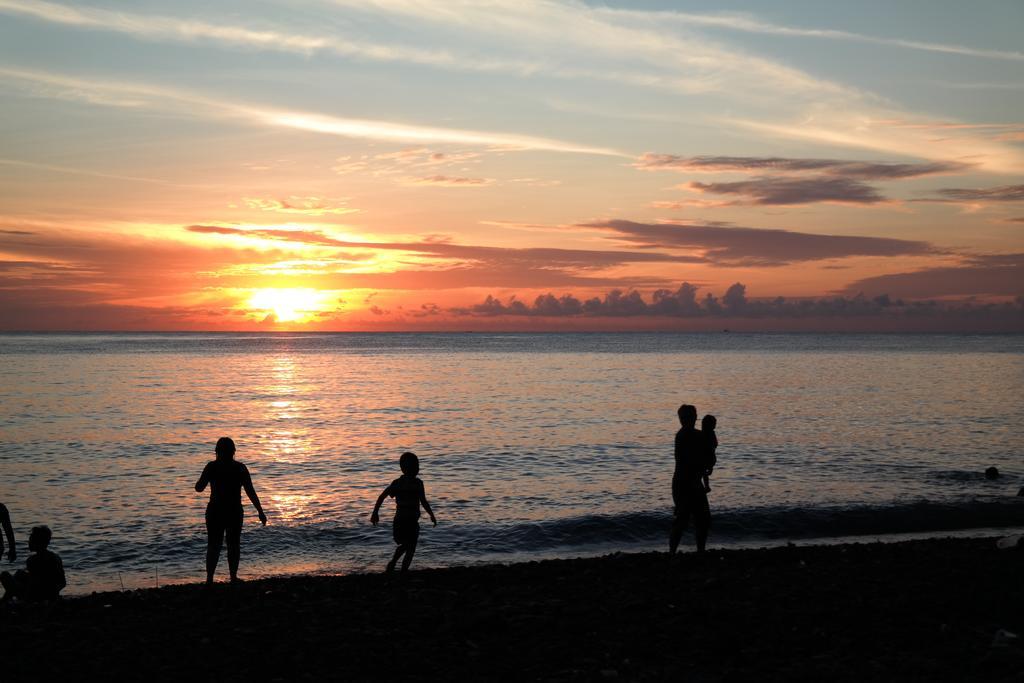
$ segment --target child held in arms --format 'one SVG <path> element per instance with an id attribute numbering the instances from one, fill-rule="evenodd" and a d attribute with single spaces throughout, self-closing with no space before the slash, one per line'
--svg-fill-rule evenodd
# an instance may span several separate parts
<path id="1" fill-rule="evenodd" d="M 716 452 L 718 444 L 717 436 L 715 432 L 717 421 L 713 415 L 708 414 L 702 419 L 701 428 L 701 432 L 707 444 L 708 454 L 707 466 L 703 475 L 702 480 L 705 492 L 710 492 L 711 489 L 709 481 L 709 477 L 717 463 L 717 459 Z"/>
<path id="2" fill-rule="evenodd" d="M 419 471 L 419 460 L 413 452 L 404 452 L 400 458 L 400 467 L 403 474 L 392 482 L 378 497 L 370 519 L 371 523 L 375 526 L 379 523 L 379 510 L 386 497 L 395 497 L 396 511 L 393 523 L 393 537 L 397 547 L 393 556 L 387 565 L 386 571 L 393 571 L 398 561 L 403 555 L 402 572 L 407 572 L 418 544 L 420 505 L 426 510 L 435 528 L 437 521 L 426 498 L 423 482 L 416 476 Z"/>
<path id="3" fill-rule="evenodd" d="M 59 597 L 59 592 L 67 585 L 62 562 L 59 556 L 48 549 L 52 534 L 48 526 L 37 526 L 32 529 L 28 543 L 29 548 L 34 554 L 28 557 L 25 570 L 19 570 L 12 575 L 6 571 L 0 574 L 0 581 L 5 589 L 4 602 L 16 597 L 21 600 L 36 602 L 55 600 Z"/>

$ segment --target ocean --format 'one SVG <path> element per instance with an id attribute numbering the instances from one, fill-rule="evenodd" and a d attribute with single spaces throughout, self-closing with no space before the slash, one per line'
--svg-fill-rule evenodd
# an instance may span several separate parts
<path id="1" fill-rule="evenodd" d="M 711 478 L 712 548 L 820 540 L 889 538 L 904 534 L 1007 533 L 1024 529 L 1024 432 L 1024 335 L 678 334 L 649 333 L 531 334 L 10 334 L 0 335 L 0 499 L 11 511 L 23 562 L 30 526 L 47 523 L 55 533 L 51 547 L 63 557 L 71 594 L 203 579 L 206 499 L 193 488 L 219 437 L 233 437 L 271 520 L 263 529 L 247 502 L 241 575 L 379 571 L 390 557 L 392 501 L 385 503 L 379 528 L 368 523 L 375 498 L 399 474 L 398 457 L 407 449 L 420 455 L 422 480 L 440 524 L 433 529 L 425 517 L 414 568 L 662 549 L 668 545 L 676 408 L 684 401 L 718 417 L 718 466 Z M 983 470 L 994 465 L 1002 476 L 987 480 Z M 217 572 L 226 578 L 226 557 Z"/>

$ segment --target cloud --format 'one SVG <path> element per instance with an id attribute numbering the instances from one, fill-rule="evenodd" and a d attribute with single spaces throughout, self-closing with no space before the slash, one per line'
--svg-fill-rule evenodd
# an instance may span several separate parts
<path id="1" fill-rule="evenodd" d="M 972 202 L 981 201 L 993 201 L 997 202 L 1012 201 L 1024 201 L 1024 185 L 1012 185 L 991 188 L 973 189 L 947 188 L 938 190 L 939 194 L 945 199 L 956 201 Z"/>
<path id="2" fill-rule="evenodd" d="M 882 275 L 854 281 L 842 289 L 844 293 L 864 293 L 869 296 L 883 293 L 901 297 L 916 298 L 959 296 L 1024 296 L 1024 253 L 1013 254 L 985 255 L 969 257 L 964 265 L 936 267 L 910 272 Z"/>
<path id="3" fill-rule="evenodd" d="M 776 104 L 776 112 L 745 117 L 716 116 L 700 121 L 708 125 L 734 128 L 930 159 L 969 159 L 987 170 L 1012 173 L 1024 168 L 1024 156 L 1011 145 L 993 143 L 968 134 L 950 136 L 938 143 L 925 131 L 888 131 L 876 121 L 916 118 L 861 90 L 820 78 L 777 61 L 751 56 L 749 44 L 733 48 L 706 39 L 689 29 L 696 24 L 677 21 L 678 12 L 618 10 L 575 1 L 557 2 L 546 0 L 493 0 L 486 3 L 461 2 L 439 11 L 437 3 L 418 3 L 405 0 L 333 0 L 352 11 L 414 18 L 411 24 L 420 27 L 442 26 L 461 38 L 467 35 L 487 46 L 528 44 L 534 53 L 546 55 L 535 73 L 574 79 L 606 79 L 635 86 L 693 93 L 715 93 L 747 103 L 763 98 Z M 1021 53 L 898 40 L 891 44 L 954 54 L 1016 59 Z M 727 26 L 780 28 L 760 21 L 737 22 L 733 17 L 723 23 Z M 688 15 L 705 17 L 705 26 L 722 25 L 722 15 Z M 860 34 L 837 32 L 849 40 Z M 874 39 L 856 37 L 868 43 Z"/>
<path id="4" fill-rule="evenodd" d="M 91 99 L 95 94 L 130 95 L 138 99 L 131 105 L 153 108 L 165 112 L 173 104 L 178 113 L 196 117 L 212 117 L 244 121 L 248 124 L 290 129 L 343 137 L 399 142 L 428 143 L 445 143 L 503 148 L 509 150 L 533 150 L 624 157 L 629 155 L 607 148 L 591 146 L 553 139 L 519 134 L 456 129 L 378 120 L 359 119 L 257 106 L 210 97 L 182 90 L 142 84 L 113 82 L 44 72 L 0 67 L 0 77 L 15 82 L 47 85 L 67 95 L 88 94 L 87 101 L 106 106 L 121 106 L 110 102 L 95 102 Z"/>
<path id="5" fill-rule="evenodd" d="M 698 208 L 706 209 L 711 208 L 720 208 L 738 205 L 736 201 L 731 201 L 705 200 L 699 199 L 690 199 L 688 200 L 664 201 L 654 201 L 649 204 L 653 208 L 671 210 Z"/>
<path id="6" fill-rule="evenodd" d="M 243 201 L 250 208 L 272 212 L 318 216 L 329 214 L 340 215 L 357 212 L 357 209 L 346 206 L 347 198 L 332 199 L 313 196 L 302 197 L 292 196 L 284 199 L 244 197 Z"/>
<path id="7" fill-rule="evenodd" d="M 918 120 L 896 111 L 844 105 L 828 105 L 816 106 L 813 112 L 794 116 L 788 121 L 768 121 L 764 119 L 725 118 L 722 122 L 763 135 L 809 141 L 819 144 L 874 150 L 889 155 L 896 154 L 946 162 L 950 159 L 967 159 L 977 170 L 1005 174 L 1018 174 L 1024 170 L 1024 155 L 1014 145 L 992 140 L 970 128 L 959 131 L 953 130 L 938 140 L 927 125 L 919 127 L 914 124 L 930 124 L 927 120 Z M 892 121 L 902 121 L 900 125 L 893 125 Z"/>
<path id="8" fill-rule="evenodd" d="M 191 329 L 215 326 L 210 316 L 222 318 L 232 302 L 222 300 L 211 304 L 203 289 L 216 283 L 215 273 L 243 262 L 279 258 L 273 251 L 260 253 L 249 249 L 208 248 L 167 240 L 142 239 L 122 234 L 104 234 L 61 231 L 24 235 L 0 233 L 0 253 L 11 255 L 0 268 L 0 329 L 102 330 L 109 329 Z M 179 301 L 197 297 L 207 299 L 202 305 L 164 305 L 168 301 Z"/>
<path id="9" fill-rule="evenodd" d="M 49 171 L 59 173 L 133 182 L 182 187 L 196 187 L 195 185 L 181 184 L 155 178 L 123 175 L 107 173 L 86 169 L 24 161 L 15 159 L 4 158 L 0 160 L 0 165 L 12 166 Z M 5 71 L 0 67 L 0 76 Z"/>
<path id="10" fill-rule="evenodd" d="M 582 3 L 525 2 L 518 4 L 462 5 L 460 15 L 479 14 L 476 26 L 480 32 L 521 40 L 525 32 L 536 46 L 549 41 L 548 49 L 561 53 L 560 44 L 568 40 L 576 44 L 571 56 L 584 51 L 606 53 L 619 40 L 647 57 L 647 69 L 621 65 L 617 68 L 593 68 L 578 57 L 567 61 L 563 54 L 547 55 L 545 50 L 535 49 L 529 59 L 523 59 L 518 52 L 507 58 L 497 58 L 483 50 L 452 52 L 450 41 L 441 48 L 419 48 L 412 45 L 421 35 L 411 35 L 400 44 L 371 43 L 333 30 L 331 34 L 311 34 L 233 25 L 223 21 L 212 23 L 194 19 L 63 5 L 37 0 L 0 0 L 0 12 L 24 16 L 51 23 L 129 35 L 138 39 L 191 43 L 202 41 L 227 46 L 307 55 L 321 53 L 378 62 L 398 62 L 461 71 L 510 74 L 521 77 L 540 76 L 575 80 L 581 78 L 684 91 L 726 89 L 717 83 L 719 72 L 728 71 L 738 78 L 752 72 L 782 88 L 807 90 L 814 86 L 821 90 L 840 90 L 837 86 L 791 68 L 738 52 L 729 52 L 709 42 L 695 39 L 679 40 L 665 33 L 630 29 L 606 20 Z M 357 3 L 353 10 L 409 13 L 434 21 L 452 16 L 446 12 L 423 12 L 406 4 L 377 3 Z M 591 31 L 567 30 L 571 24 L 591 24 Z M 557 36 L 551 33 L 551 21 L 561 26 Z M 607 42 L 596 39 L 595 33 L 605 34 Z M 508 36 L 509 23 L 518 25 Z M 664 55 L 672 57 L 668 65 L 667 70 Z M 497 15 L 501 16 L 497 22 L 487 21 Z"/>
<path id="11" fill-rule="evenodd" d="M 499 267 L 515 266 L 537 268 L 571 268 L 594 269 L 630 263 L 703 263 L 707 260 L 700 256 L 669 254 L 650 251 L 594 250 L 547 248 L 512 248 L 454 244 L 446 241 L 426 240 L 415 242 L 362 242 L 335 239 L 318 231 L 257 228 L 244 229 L 224 226 L 193 225 L 185 227 L 189 232 L 255 238 L 343 248 L 410 252 L 428 258 L 467 261 Z"/>
<path id="12" fill-rule="evenodd" d="M 715 183 L 690 182 L 687 187 L 704 193 L 736 195 L 747 198 L 733 204 L 744 204 L 772 206 L 777 205 L 794 205 L 824 202 L 847 204 L 874 204 L 887 201 L 875 188 L 861 182 L 844 178 L 757 178 L 746 181 Z"/>
<path id="13" fill-rule="evenodd" d="M 520 78 L 555 78 L 574 82 L 582 79 L 682 93 L 719 93 L 724 97 L 744 99 L 756 94 L 783 100 L 786 122 L 719 118 L 715 124 L 753 128 L 763 125 L 779 134 L 932 158 L 935 153 L 951 158 L 977 156 L 986 167 L 1007 170 L 1021 168 L 1021 157 L 1012 147 L 978 143 L 974 137 L 937 144 L 926 136 L 878 134 L 871 121 L 893 119 L 903 113 L 881 108 L 871 95 L 780 62 L 749 54 L 748 47 L 731 48 L 688 30 L 693 26 L 873 42 L 951 54 L 1015 60 L 1023 53 L 873 37 L 841 31 L 782 27 L 745 16 L 611 10 L 575 1 L 526 0 L 464 3 L 442 9 L 435 3 L 412 3 L 405 0 L 335 0 L 334 4 L 347 8 L 344 17 L 310 11 L 319 24 L 331 26 L 331 32 L 282 29 L 280 19 L 250 26 L 234 24 L 227 20 L 203 21 L 191 15 L 183 18 L 32 0 L 0 0 L 0 12 L 82 29 L 109 31 L 142 39 L 310 55 L 321 54 L 385 63 L 411 64 L 456 71 L 505 74 Z M 252 118 L 266 124 L 343 136 L 423 142 L 410 132 L 357 125 L 299 112 L 280 112 Z M 63 89 L 51 96 L 69 96 L 111 106 L 144 107 L 151 105 L 147 93 L 80 87 Z M 355 13 L 372 15 L 390 30 L 407 31 L 393 45 L 365 41 L 366 31 L 344 35 L 341 27 L 359 25 L 365 17 L 352 18 Z M 560 151 L 594 154 L 616 154 L 616 150 L 565 143 Z M 555 141 L 535 139 L 506 144 L 515 149 L 552 149 Z M 529 57 L 523 57 L 521 45 L 530 45 Z M 495 56 L 505 46 L 513 47 L 505 56 Z M 425 47 L 417 47 L 416 42 L 432 41 Z M 435 130 L 429 139 L 440 140 Z M 463 138 L 469 144 L 484 144 Z"/>
<path id="14" fill-rule="evenodd" d="M 400 0 L 379 0 L 369 3 L 358 0 L 334 0 L 334 4 L 359 12 L 413 17 L 418 30 L 431 25 L 454 29 L 462 36 L 471 36 L 482 46 L 529 45 L 532 53 L 538 55 L 529 74 L 560 78 L 606 80 L 637 86 L 688 92 L 730 91 L 741 82 L 749 89 L 780 91 L 815 96 L 851 92 L 837 84 L 774 61 L 750 55 L 744 50 L 732 50 L 692 33 L 682 37 L 661 25 L 631 26 L 580 1 L 556 2 L 548 0 L 500 0 L 483 3 L 462 2 L 446 7 Z"/>
<path id="15" fill-rule="evenodd" d="M 926 242 L 890 238 L 803 233 L 784 230 L 726 226 L 720 223 L 700 224 L 639 223 L 620 219 L 582 224 L 582 227 L 603 228 L 611 231 L 618 237 L 647 248 L 679 248 L 704 250 L 704 257 L 716 265 L 779 266 L 798 262 L 861 256 L 886 257 L 934 253 L 934 248 Z"/>
<path id="16" fill-rule="evenodd" d="M 602 7 L 598 11 L 620 19 L 625 18 L 638 19 L 664 26 L 674 24 L 734 30 L 749 33 L 848 41 L 891 46 L 909 49 L 979 58 L 1013 61 L 1024 61 L 1024 53 L 1018 51 L 998 50 L 951 44 L 882 37 L 840 30 L 784 26 L 762 20 L 753 15 L 740 13 L 701 14 L 672 11 L 643 11 Z"/>
<path id="17" fill-rule="evenodd" d="M 634 167 L 643 170 L 663 170 L 701 172 L 750 172 L 797 173 L 818 172 L 826 175 L 858 180 L 883 180 L 913 178 L 935 174 L 960 172 L 972 168 L 970 164 L 959 162 L 899 163 L 885 163 L 830 159 L 771 157 L 709 156 L 686 157 L 668 154 L 645 153 L 634 163 Z"/>
<path id="18" fill-rule="evenodd" d="M 339 158 L 331 170 L 341 175 L 356 173 L 361 174 L 369 174 L 377 177 L 408 173 L 413 170 L 430 169 L 459 164 L 480 163 L 481 153 L 462 150 L 445 152 L 436 151 L 426 147 L 414 147 L 396 151 L 375 154 L 349 155 Z"/>
<path id="19" fill-rule="evenodd" d="M 699 297 L 699 286 L 685 282 L 676 289 L 658 289 L 645 296 L 637 290 L 612 290 L 602 297 L 580 298 L 571 294 L 541 294 L 528 303 L 515 296 L 502 300 L 490 295 L 474 306 L 453 308 L 448 311 L 455 316 L 480 318 L 499 317 L 568 318 L 723 318 L 731 320 L 754 319 L 818 319 L 822 318 L 891 319 L 930 317 L 960 324 L 983 321 L 1000 321 L 1019 328 L 1024 322 L 1024 299 L 1011 304 L 990 304 L 971 302 L 902 301 L 885 294 L 872 297 L 863 295 L 790 299 L 779 297 L 763 300 L 748 299 L 746 286 L 737 282 L 730 286 L 720 298 L 709 292 Z"/>
<path id="20" fill-rule="evenodd" d="M 713 173 L 730 172 L 753 172 L 762 174 L 746 181 L 704 183 L 691 181 L 687 187 L 704 193 L 737 195 L 745 199 L 725 202 L 697 202 L 697 206 L 708 208 L 741 205 L 793 205 L 826 202 L 849 204 L 874 204 L 886 201 L 885 197 L 865 181 L 906 179 L 942 173 L 962 172 L 971 166 L 961 162 L 891 163 L 868 162 L 833 159 L 772 157 L 709 156 L 682 157 L 677 155 L 646 153 L 634 163 L 634 167 L 648 171 L 667 170 L 679 172 Z M 657 208 L 681 208 L 686 202 L 657 202 Z M 765 176 L 766 172 L 782 175 Z"/>
<path id="21" fill-rule="evenodd" d="M 407 185 L 420 186 L 463 187 L 481 187 L 493 184 L 494 180 L 489 178 L 468 177 L 437 175 L 418 178 L 411 178 L 405 181 Z"/>

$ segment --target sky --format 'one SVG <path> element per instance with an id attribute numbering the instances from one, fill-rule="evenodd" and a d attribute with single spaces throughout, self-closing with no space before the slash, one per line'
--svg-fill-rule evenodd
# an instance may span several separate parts
<path id="1" fill-rule="evenodd" d="M 556 2 L 545 0 L 229 0 L 222 2 L 0 0 L 0 330 L 464 330 L 911 329 L 1024 330 L 1024 5 L 1017 0 L 811 2 Z"/>

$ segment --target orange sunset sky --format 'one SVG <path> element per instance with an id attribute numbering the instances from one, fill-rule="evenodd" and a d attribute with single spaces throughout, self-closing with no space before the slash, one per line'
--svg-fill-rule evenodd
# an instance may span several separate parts
<path id="1" fill-rule="evenodd" d="M 979 3 L 766 3 L 335 0 L 199 3 L 0 0 L 0 330 L 223 330 L 718 329 L 1021 329 L 1024 280 L 1024 87 L 1024 5 L 1014 0 Z"/>

